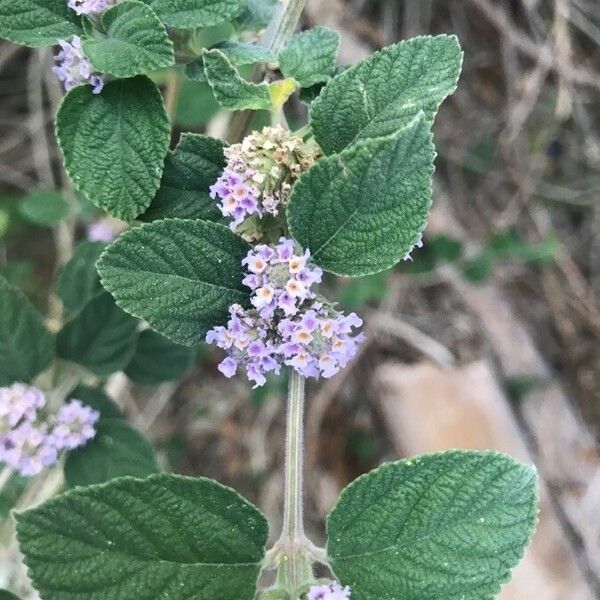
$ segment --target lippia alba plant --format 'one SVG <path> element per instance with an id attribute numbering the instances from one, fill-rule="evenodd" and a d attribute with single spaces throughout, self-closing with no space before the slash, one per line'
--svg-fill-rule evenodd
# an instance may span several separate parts
<path id="1" fill-rule="evenodd" d="M 30 476 L 59 464 L 70 489 L 36 507 L 16 513 L 18 541 L 32 582 L 43 600 L 129 599 L 209 600 L 489 600 L 495 597 L 530 541 L 537 520 L 535 470 L 499 453 L 455 450 L 386 464 L 348 485 L 327 519 L 326 547 L 319 547 L 303 532 L 303 435 L 305 380 L 333 377 L 353 360 L 365 336 L 359 314 L 342 312 L 319 288 L 326 271 L 347 278 L 388 270 L 420 246 L 430 209 L 435 155 L 432 128 L 439 105 L 456 89 L 463 56 L 455 36 L 420 37 L 389 46 L 347 69 L 337 66 L 339 34 L 322 26 L 294 34 L 304 2 L 297 0 L 0 0 L 0 36 L 29 47 L 56 46 L 54 70 L 67 92 L 56 116 L 56 136 L 74 188 L 108 215 L 95 223 L 59 274 L 56 288 L 64 313 L 56 334 L 50 333 L 41 315 L 19 290 L 0 282 L 0 457 L 6 473 Z M 236 492 L 212 480 L 159 473 L 151 447 L 100 388 L 81 384 L 90 379 L 97 384 L 119 370 L 143 386 L 176 379 L 186 371 L 199 344 L 211 344 L 220 355 L 219 371 L 261 387 L 272 373 L 289 373 L 283 530 L 272 536 L 264 515 Z M 231 143 L 188 131 L 171 147 L 172 127 L 159 85 L 166 80 L 170 96 L 182 76 L 206 83 L 223 109 L 236 111 L 230 122 Z M 308 123 L 294 132 L 286 125 L 286 102 L 297 97 L 308 106 Z M 251 110 L 271 111 L 272 123 L 253 131 L 245 127 Z M 114 217 L 124 221 L 119 237 L 109 224 Z"/>

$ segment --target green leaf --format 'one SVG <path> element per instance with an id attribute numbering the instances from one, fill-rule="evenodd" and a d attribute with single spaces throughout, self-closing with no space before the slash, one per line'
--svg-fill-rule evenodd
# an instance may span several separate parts
<path id="1" fill-rule="evenodd" d="M 452 451 L 388 464 L 358 479 L 346 489 L 328 519 L 328 553 L 334 573 L 343 584 L 351 586 L 353 600 L 401 598 L 405 600 L 492 600 L 509 577 L 511 569 L 519 562 L 535 528 L 537 511 L 535 470 L 504 455 L 492 452 Z"/>
<path id="2" fill-rule="evenodd" d="M 150 72 L 174 64 L 174 56 L 173 45 L 161 21 L 147 5 L 137 0 L 124 0 L 103 13 L 101 21 L 104 33 L 98 33 L 83 42 L 86 56 L 97 71 L 111 74 L 117 77 L 129 77 Z"/>
<path id="3" fill-rule="evenodd" d="M 105 484 L 72 490 L 45 503 L 34 509 L 17 515 L 17 534 L 33 583 L 45 600 L 86 600 L 90 598 L 152 600 L 160 598 L 206 600 L 222 599 L 253 600 L 268 533 L 268 525 L 263 515 L 234 491 L 210 480 L 160 474 L 141 481 L 125 477 Z"/>
<path id="4" fill-rule="evenodd" d="M 238 30 L 245 32 L 250 31 L 259 31 L 268 26 L 273 16 L 278 0 L 247 0 L 247 6 L 238 17 L 235 22 Z"/>
<path id="5" fill-rule="evenodd" d="M 9 516 L 10 512 L 16 505 L 27 486 L 29 479 L 20 475 L 16 471 L 11 471 L 7 481 L 5 482 L 0 490 L 0 521 L 2 521 Z"/>
<path id="6" fill-rule="evenodd" d="M 57 350 L 60 357 L 85 367 L 97 375 L 103 377 L 124 369 L 131 359 L 135 351 L 137 321 L 118 307 L 108 293 L 101 293 L 84 306 L 82 310 L 63 326 L 57 337 Z"/>
<path id="7" fill-rule="evenodd" d="M 54 355 L 54 338 L 45 327 L 41 316 L 23 293 L 7 283 L 4 279 L 0 277 L 0 387 L 19 381 L 28 383 L 48 366 Z"/>
<path id="8" fill-rule="evenodd" d="M 220 221 L 221 217 L 217 202 L 209 197 L 209 188 L 218 178 L 225 165 L 225 159 L 223 153 L 224 143 L 208 136 L 192 133 L 184 133 L 174 151 L 167 154 L 161 185 L 149 209 L 141 218 L 145 221 L 151 221 L 167 217 L 190 218 Z"/>
<path id="9" fill-rule="evenodd" d="M 236 16 L 246 4 L 246 0 L 150 0 L 149 4 L 162 21 L 169 26 L 181 29 L 189 29 L 213 26 L 229 20 Z"/>
<path id="10" fill-rule="evenodd" d="M 126 220 L 134 219 L 149 206 L 159 186 L 170 138 L 170 127 L 159 90 L 149 79 L 142 75 L 134 78 L 109 82 L 100 95 L 93 94 L 90 86 L 79 86 L 67 94 L 58 112 L 56 126 L 57 137 L 64 157 L 65 167 L 76 187 L 91 201 L 114 216 Z"/>
<path id="11" fill-rule="evenodd" d="M 133 229 L 121 235 L 103 254 L 97 265 L 104 287 L 111 292 L 123 309 L 147 321 L 154 329 L 178 343 L 193 345 L 200 343 L 209 329 L 227 320 L 229 306 L 234 303 L 247 304 L 249 296 L 248 288 L 242 284 L 243 274 L 241 262 L 251 248 L 244 240 L 222 225 L 204 221 L 165 219 Z"/>
<path id="12" fill-rule="evenodd" d="M 428 122 L 421 116 L 393 137 L 362 141 L 336 155 L 322 159 L 299 180 L 293 190 L 288 208 L 288 220 L 291 234 L 304 247 L 310 249 L 315 262 L 326 270 L 345 276 L 365 275 L 385 270 L 403 258 L 419 240 L 426 223 L 431 202 L 431 179 L 433 172 L 434 149 Z"/>
<path id="13" fill-rule="evenodd" d="M 311 124 L 316 140 L 326 154 L 337 152 L 360 139 L 381 137 L 393 134 L 409 123 L 422 111 L 431 122 L 442 101 L 455 90 L 462 65 L 462 52 L 455 36 L 440 35 L 435 37 L 418 37 L 386 48 L 353 66 L 331 80 L 311 106 Z"/>
<path id="14" fill-rule="evenodd" d="M 279 65 L 284 76 L 292 78 L 299 82 L 302 87 L 309 87 L 319 82 L 328 81 L 336 65 L 340 42 L 340 35 L 335 31 L 326 27 L 317 27 L 295 34 L 279 54 Z"/>
<path id="15" fill-rule="evenodd" d="M 168 381 L 176 380 L 183 376 L 190 368 L 196 354 L 196 350 L 188 347 L 176 344 L 159 334 L 151 330 L 146 330 L 141 332 L 139 336 L 135 355 L 125 370 L 125 374 L 134 382 L 141 385 L 152 386 Z"/>
<path id="16" fill-rule="evenodd" d="M 0 600 L 19 600 L 19 598 L 15 595 L 5 590 L 0 590 Z"/>
<path id="17" fill-rule="evenodd" d="M 96 424 L 96 436 L 84 446 L 68 453 L 64 468 L 65 480 L 70 487 L 81 486 L 86 486 L 109 481 L 118 477 L 129 476 L 143 478 L 158 472 L 154 451 L 146 438 L 122 419 L 103 419 Z"/>
<path id="18" fill-rule="evenodd" d="M 39 190 L 32 193 L 20 203 L 20 211 L 22 216 L 28 221 L 37 225 L 44 226 L 54 226 L 69 215 L 69 206 L 60 192 L 53 190 Z"/>
<path id="19" fill-rule="evenodd" d="M 119 419 L 123 418 L 123 414 L 117 404 L 100 388 L 95 388 L 83 385 L 80 385 L 68 396 L 79 400 L 84 404 L 96 410 L 100 413 L 102 419 Z"/>
<path id="20" fill-rule="evenodd" d="M 32 47 L 37 47 L 54 45 L 59 38 L 69 39 L 75 35 L 80 35 L 82 31 L 80 20 L 74 11 L 69 8 L 65 0 L 0 0 L 0 37 L 16 43 Z"/>
<path id="21" fill-rule="evenodd" d="M 203 54 L 206 77 L 214 93 L 215 97 L 221 106 L 230 110 L 259 109 L 271 109 L 272 103 L 268 85 L 251 83 L 243 79 L 229 60 L 220 50 L 210 50 Z"/>
<path id="22" fill-rule="evenodd" d="M 223 53 L 234 66 L 241 66 L 259 63 L 277 63 L 277 56 L 268 48 L 259 44 L 252 44 L 244 42 L 230 41 L 224 41 L 215 45 L 212 49 L 217 49 Z"/>
<path id="23" fill-rule="evenodd" d="M 70 260 L 62 268 L 57 279 L 57 292 L 65 308 L 71 313 L 78 312 L 92 298 L 103 290 L 96 269 L 95 264 L 106 246 L 103 242 L 83 241 L 76 247 Z"/>

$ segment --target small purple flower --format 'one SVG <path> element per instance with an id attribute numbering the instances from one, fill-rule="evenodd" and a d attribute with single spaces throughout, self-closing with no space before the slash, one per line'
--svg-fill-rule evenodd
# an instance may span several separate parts
<path id="1" fill-rule="evenodd" d="M 74 399 L 69 402 L 60 408 L 55 417 L 55 423 L 50 433 L 50 441 L 57 450 L 70 450 L 82 446 L 95 437 L 96 433 L 94 425 L 98 420 L 100 416 L 99 412 L 89 407 L 82 404 L 79 400 Z"/>
<path id="2" fill-rule="evenodd" d="M 96 15 L 102 13 L 115 3 L 116 0 L 68 0 L 68 6 L 79 15 Z"/>
<path id="3" fill-rule="evenodd" d="M 44 407 L 45 403 L 45 397 L 41 390 L 37 388 L 25 385 L 21 383 L 15 383 L 11 385 L 12 386 L 0 388 L 0 436 L 9 431 L 23 421 L 35 421 L 38 410 Z"/>
<path id="4" fill-rule="evenodd" d="M 103 217 L 90 222 L 86 228 L 86 232 L 88 240 L 93 241 L 97 241 L 107 243 L 111 243 L 119 234 L 123 228 L 121 223 L 115 219 L 108 217 Z"/>
<path id="5" fill-rule="evenodd" d="M 67 90 L 68 91 L 81 84 L 88 83 L 92 86 L 94 94 L 99 94 L 103 88 L 104 84 L 103 78 L 99 75 L 92 72 L 92 67 L 85 56 L 79 36 L 74 36 L 70 42 L 63 40 L 58 40 L 61 49 L 54 59 L 58 64 L 52 69 Z"/>
<path id="6" fill-rule="evenodd" d="M 58 457 L 57 450 L 50 441 L 45 428 L 41 426 L 36 426 L 29 422 L 25 421 L 6 435 L 0 442 L 0 461 L 5 463 L 11 468 L 27 478 L 38 474 L 45 468 L 55 463 Z"/>
<path id="7" fill-rule="evenodd" d="M 338 582 L 333 582 L 328 585 L 319 585 L 311 587 L 307 595 L 307 600 L 348 600 L 351 596 L 351 591 L 349 586 L 342 588 Z"/>

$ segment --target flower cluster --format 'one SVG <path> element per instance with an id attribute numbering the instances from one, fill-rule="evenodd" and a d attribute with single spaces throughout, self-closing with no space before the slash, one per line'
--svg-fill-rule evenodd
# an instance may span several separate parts
<path id="1" fill-rule="evenodd" d="M 102 13 L 115 3 L 115 0 L 68 0 L 68 6 L 72 9 L 79 15 L 96 15 Z"/>
<path id="2" fill-rule="evenodd" d="M 94 426 L 99 417 L 99 413 L 77 400 L 72 400 L 61 407 L 55 415 L 44 417 L 42 412 L 46 405 L 45 395 L 37 388 L 15 383 L 9 387 L 0 387 L 0 462 L 24 476 L 34 476 L 57 461 L 61 451 L 73 449 L 85 444 L 95 436 Z"/>
<path id="3" fill-rule="evenodd" d="M 103 217 L 91 221 L 86 227 L 86 232 L 88 240 L 109 243 L 113 241 L 124 229 L 122 222 L 119 221 L 111 217 Z"/>
<path id="4" fill-rule="evenodd" d="M 94 94 L 99 94 L 103 88 L 104 84 L 103 77 L 93 72 L 93 68 L 85 56 L 82 46 L 81 40 L 78 36 L 74 36 L 70 42 L 63 40 L 58 40 L 61 49 L 55 57 L 55 62 L 60 63 L 53 67 L 53 71 L 63 84 L 67 91 L 81 84 L 88 83 L 92 86 Z"/>
<path id="5" fill-rule="evenodd" d="M 325 585 L 312 586 L 307 595 L 307 600 L 348 600 L 351 596 L 351 591 L 349 586 L 342 588 L 338 582 L 333 582 L 333 583 Z"/>
<path id="6" fill-rule="evenodd" d="M 347 364 L 356 353 L 357 348 L 364 338 L 363 334 L 355 335 L 352 330 L 362 325 L 361 319 L 354 313 L 345 315 L 317 296 L 311 289 L 312 285 L 321 281 L 322 270 L 309 264 L 310 252 L 297 253 L 293 240 L 282 238 L 276 246 L 256 245 L 242 262 L 248 272 L 243 282 L 252 290 L 251 299 L 252 309 L 247 310 L 236 304 L 230 307 L 230 318 L 226 326 L 218 326 L 207 333 L 206 340 L 227 351 L 228 355 L 219 365 L 219 369 L 226 377 L 232 377 L 241 365 L 245 368 L 248 378 L 258 386 L 263 385 L 269 372 L 278 373 L 283 364 L 291 367 L 305 377 L 331 377 Z"/>
<path id="7" fill-rule="evenodd" d="M 254 216 L 261 218 L 267 215 L 277 216 L 281 208 L 286 205 L 293 184 L 301 174 L 313 165 L 318 157 L 318 151 L 304 143 L 301 138 L 285 130 L 281 126 L 266 127 L 260 132 L 255 132 L 245 138 L 242 143 L 233 145 L 224 150 L 228 162 L 221 176 L 210 189 L 212 199 L 220 199 L 220 209 L 223 215 L 232 219 L 230 227 L 235 230 L 249 217 Z"/>

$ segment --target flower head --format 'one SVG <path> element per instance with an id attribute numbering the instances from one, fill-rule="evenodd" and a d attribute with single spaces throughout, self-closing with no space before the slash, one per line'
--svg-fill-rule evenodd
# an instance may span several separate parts
<path id="1" fill-rule="evenodd" d="M 50 441 L 44 426 L 36 426 L 26 420 L 5 435 L 0 443 L 0 461 L 5 463 L 12 469 L 17 471 L 22 475 L 28 477 L 38 474 L 46 467 L 55 463 L 58 457 L 57 450 Z"/>
<path id="2" fill-rule="evenodd" d="M 218 367 L 226 377 L 231 377 L 243 366 L 248 377 L 257 386 L 264 385 L 268 372 L 279 373 L 282 365 L 290 366 L 306 377 L 331 377 L 349 363 L 365 336 L 353 334 L 353 329 L 361 326 L 362 322 L 356 314 L 345 315 L 318 297 L 311 287 L 322 280 L 323 271 L 310 263 L 310 251 L 297 252 L 293 240 L 282 238 L 275 247 L 262 244 L 254 247 L 241 262 L 248 272 L 243 281 L 252 291 L 250 302 L 253 308 L 247 310 L 236 304 L 230 307 L 230 318 L 226 326 L 218 326 L 207 333 L 206 342 L 217 345 L 229 354 Z"/>
<path id="3" fill-rule="evenodd" d="M 98 412 L 87 406 L 84 406 L 79 400 L 73 399 L 59 409 L 55 417 L 55 423 L 50 432 L 49 438 L 52 444 L 57 450 L 72 449 L 84 445 L 95 436 L 96 432 L 94 426 L 100 416 Z"/>
<path id="4" fill-rule="evenodd" d="M 266 215 L 277 216 L 282 207 L 286 205 L 292 186 L 303 171 L 307 170 L 315 161 L 318 155 L 316 150 L 309 148 L 300 138 L 285 130 L 281 126 L 266 127 L 260 132 L 255 132 L 245 138 L 242 143 L 233 145 L 224 150 L 228 162 L 220 177 L 210 189 L 211 198 L 220 200 L 219 207 L 223 215 L 231 219 L 230 227 L 235 230 L 250 217 L 262 218 Z M 259 237 L 256 233 L 248 230 L 239 232 L 249 238 Z"/>
<path id="5" fill-rule="evenodd" d="M 115 239 L 123 229 L 122 223 L 111 217 L 102 217 L 90 222 L 87 226 L 86 231 L 88 240 L 109 243 Z"/>
<path id="6" fill-rule="evenodd" d="M 79 15 L 96 15 L 101 13 L 108 9 L 111 6 L 116 3 L 116 0 L 68 0 L 68 6 L 72 9 Z"/>
<path id="7" fill-rule="evenodd" d="M 343 588 L 338 582 L 332 582 L 331 584 L 314 586 L 311 587 L 307 595 L 307 600 L 348 600 L 351 596 L 351 592 L 350 587 L 347 586 Z"/>
<path id="8" fill-rule="evenodd" d="M 61 49 L 54 59 L 58 64 L 52 69 L 63 84 L 67 91 L 81 84 L 88 83 L 92 86 L 94 94 L 99 94 L 103 88 L 104 84 L 103 78 L 99 75 L 93 72 L 93 68 L 85 56 L 82 46 L 81 40 L 78 36 L 74 36 L 70 42 L 63 40 L 58 40 Z"/>

